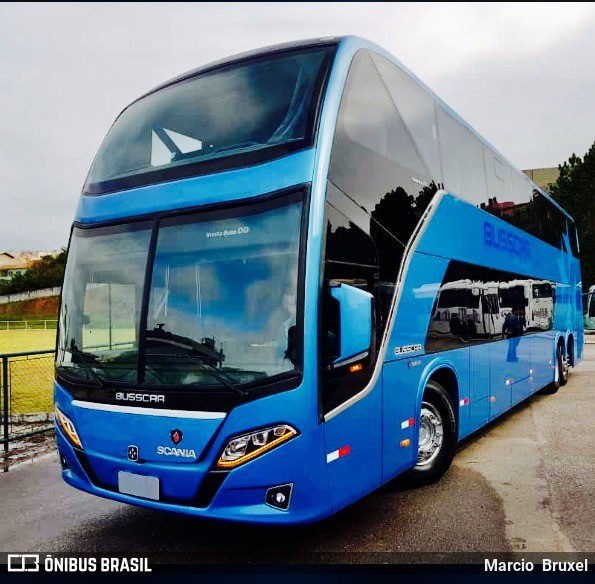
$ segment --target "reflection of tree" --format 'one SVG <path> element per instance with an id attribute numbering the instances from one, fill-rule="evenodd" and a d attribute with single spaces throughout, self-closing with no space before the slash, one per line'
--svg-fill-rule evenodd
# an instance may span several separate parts
<path id="1" fill-rule="evenodd" d="M 376 292 L 377 301 L 379 330 L 383 329 L 394 292 L 394 288 L 405 248 L 428 205 L 438 190 L 444 187 L 432 181 L 417 192 L 417 196 L 410 194 L 400 185 L 385 194 L 374 207 L 369 220 L 369 235 L 331 205 L 327 206 L 328 218 L 326 240 L 326 254 L 325 279 L 361 279 L 367 282 L 370 292 Z M 351 200 L 359 200 L 356 195 Z"/>
<path id="2" fill-rule="evenodd" d="M 339 261 L 369 266 L 377 264 L 377 253 L 372 241 L 363 231 L 350 222 L 348 227 L 343 226 L 339 226 L 334 229 L 330 220 L 327 224 L 326 257 L 332 261 Z"/>
<path id="3" fill-rule="evenodd" d="M 565 232 L 565 220 L 563 216 L 539 191 L 534 190 L 529 201 L 518 204 L 511 201 L 499 202 L 495 196 L 488 198 L 488 202 L 479 204 L 479 208 L 531 234 L 556 247 L 560 247 L 560 235 Z"/>
<path id="4" fill-rule="evenodd" d="M 406 244 L 417 223 L 415 211 L 415 198 L 407 193 L 402 187 L 398 187 L 385 195 L 376 205 L 371 214 L 373 221 L 371 221 L 371 234 L 374 239 L 380 228 L 379 224 L 391 233 L 402 245 Z"/>
<path id="5" fill-rule="evenodd" d="M 502 217 L 506 220 L 523 230 L 530 232 L 532 226 L 534 222 L 533 215 L 533 203 L 531 201 L 514 206 L 514 213 L 509 217 Z"/>
<path id="6" fill-rule="evenodd" d="M 411 237 L 420 219 L 436 192 L 441 186 L 432 181 L 428 186 L 424 186 L 419 192 L 417 197 L 408 194 L 404 188 L 400 186 L 387 193 L 376 205 L 371 214 L 370 229 L 370 234 L 379 251 L 380 277 L 381 282 L 395 282 L 405 246 Z"/>
<path id="7" fill-rule="evenodd" d="M 415 202 L 415 210 L 418 220 L 419 221 L 437 191 L 444 188 L 444 184 L 440 183 L 437 184 L 432 180 L 429 185 L 424 187 L 420 190 Z"/>

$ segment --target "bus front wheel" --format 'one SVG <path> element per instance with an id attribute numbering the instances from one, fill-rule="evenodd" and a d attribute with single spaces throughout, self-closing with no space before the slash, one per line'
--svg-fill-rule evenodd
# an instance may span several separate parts
<path id="1" fill-rule="evenodd" d="M 430 380 L 427 384 L 423 395 L 418 427 L 418 449 L 416 466 L 406 472 L 403 477 L 407 486 L 416 487 L 429 485 L 439 480 L 447 471 L 455 454 L 457 442 L 457 426 L 456 417 L 451 399 L 446 390 L 437 382 Z"/>

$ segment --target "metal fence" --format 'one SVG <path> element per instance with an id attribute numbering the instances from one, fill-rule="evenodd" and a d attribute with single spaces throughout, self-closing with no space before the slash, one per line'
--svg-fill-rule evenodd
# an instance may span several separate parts
<path id="1" fill-rule="evenodd" d="M 9 448 L 20 440 L 51 431 L 53 427 L 53 396 L 54 350 L 44 350 L 18 353 L 0 354 L 0 383 L 2 434 L 0 442 L 3 446 L 5 458 L 8 456 Z"/>
<path id="2" fill-rule="evenodd" d="M 35 320 L 0 320 L 0 330 L 54 330 L 57 326 L 57 319 L 47 319 L 45 320 L 37 319 Z"/>

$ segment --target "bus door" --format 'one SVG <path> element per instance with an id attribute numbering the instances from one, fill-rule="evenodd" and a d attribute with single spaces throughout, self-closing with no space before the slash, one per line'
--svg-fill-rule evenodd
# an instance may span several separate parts
<path id="1" fill-rule="evenodd" d="M 327 207 L 328 226 L 324 272 L 324 286 L 322 306 L 322 368 L 320 385 L 322 413 L 325 418 L 324 431 L 328 475 L 335 511 L 381 485 L 382 426 L 380 422 L 382 409 L 382 377 L 374 374 L 377 353 L 375 349 L 376 325 L 379 321 L 380 300 L 376 249 L 370 237 L 333 208 Z M 353 350 L 358 317 L 351 316 L 334 295 L 341 289 L 346 294 L 357 290 L 374 297 L 373 346 L 361 347 L 360 356 L 342 354 L 344 344 Z"/>
<path id="2" fill-rule="evenodd" d="M 382 407 L 381 375 L 368 395 L 327 421 L 324 426 L 326 457 L 329 483 L 332 495 L 334 509 L 338 510 L 369 491 L 379 487 L 381 483 L 382 428 L 380 423 Z"/>

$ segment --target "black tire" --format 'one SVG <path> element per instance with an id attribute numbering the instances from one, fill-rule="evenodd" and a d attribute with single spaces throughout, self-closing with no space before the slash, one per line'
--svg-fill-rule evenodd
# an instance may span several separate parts
<path id="1" fill-rule="evenodd" d="M 566 384 L 568 377 L 568 373 L 566 369 L 566 379 L 562 384 L 562 373 L 565 368 L 563 356 L 563 351 L 562 346 L 558 344 L 556 352 L 556 361 L 557 373 L 556 373 L 553 381 L 542 389 L 540 393 L 548 395 L 554 394 L 558 391 L 561 386 Z"/>
<path id="2" fill-rule="evenodd" d="M 564 353 L 563 346 L 559 343 L 557 350 L 557 361 L 559 373 L 559 384 L 561 388 L 567 384 L 569 375 L 569 371 L 566 359 L 564 357 Z"/>
<path id="3" fill-rule="evenodd" d="M 415 488 L 432 484 L 439 480 L 448 470 L 454 457 L 458 439 L 457 420 L 451 399 L 445 389 L 437 382 L 430 380 L 425 387 L 422 403 L 422 410 L 428 412 L 428 406 L 438 413 L 441 419 L 443 432 L 441 445 L 431 460 L 417 465 L 403 474 L 403 482 L 406 486 Z M 418 427 L 418 432 L 421 433 L 422 419 L 422 412 L 420 412 Z M 418 460 L 422 458 L 422 453 L 418 451 Z"/>

